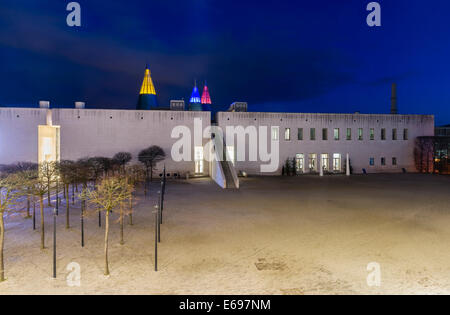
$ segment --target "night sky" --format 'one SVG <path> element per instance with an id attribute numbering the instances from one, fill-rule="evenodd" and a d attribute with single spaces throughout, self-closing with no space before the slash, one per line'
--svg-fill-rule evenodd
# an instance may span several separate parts
<path id="1" fill-rule="evenodd" d="M 189 99 L 194 80 L 207 80 L 215 110 L 224 110 L 234 101 L 248 101 L 250 111 L 266 111 L 350 113 L 357 111 L 364 113 L 388 113 L 390 109 L 390 83 L 397 82 L 399 112 L 407 114 L 435 114 L 437 124 L 450 124 L 450 1 L 389 0 L 379 1 L 382 8 L 382 27 L 370 28 L 366 23 L 368 0 L 268 1 L 223 1 L 205 0 L 117 1 L 79 0 L 82 11 L 82 28 L 68 27 L 66 23 L 66 0 L 0 0 L 0 104 L 31 104 L 43 99 L 50 100 L 52 104 L 71 105 L 75 101 L 86 101 L 88 108 L 135 108 L 146 63 L 150 65 L 160 105 L 167 106 L 170 99 Z"/>

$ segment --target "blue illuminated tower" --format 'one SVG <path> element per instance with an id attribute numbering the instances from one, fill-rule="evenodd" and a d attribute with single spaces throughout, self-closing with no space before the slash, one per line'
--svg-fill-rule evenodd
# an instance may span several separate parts
<path id="1" fill-rule="evenodd" d="M 201 100 L 198 88 L 195 81 L 195 83 L 191 96 L 189 106 L 189 110 L 192 111 L 202 111 L 203 108 L 202 107 Z"/>

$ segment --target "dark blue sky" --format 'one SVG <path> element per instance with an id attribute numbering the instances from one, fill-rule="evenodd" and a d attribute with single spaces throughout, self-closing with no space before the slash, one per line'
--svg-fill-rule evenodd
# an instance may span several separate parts
<path id="1" fill-rule="evenodd" d="M 82 10 L 82 28 L 71 28 L 66 25 L 66 0 L 1 0 L 0 5 L 0 104 L 19 103 L 34 103 L 43 98 L 55 104 L 72 104 L 77 100 L 84 100 L 90 108 L 134 108 L 146 63 L 150 64 L 160 104 L 167 105 L 170 99 L 189 98 L 194 78 L 199 81 L 207 79 L 215 109 L 226 109 L 230 103 L 237 100 L 249 102 L 250 110 L 302 112 L 339 112 L 388 113 L 390 105 L 390 85 L 394 80 L 398 85 L 399 109 L 401 113 L 422 114 L 435 114 L 437 124 L 450 124 L 450 0 L 390 0 L 378 1 L 382 8 L 382 27 L 370 28 L 366 23 L 368 0 L 274 1 L 223 1 L 205 0 L 117 1 L 79 0 Z"/>

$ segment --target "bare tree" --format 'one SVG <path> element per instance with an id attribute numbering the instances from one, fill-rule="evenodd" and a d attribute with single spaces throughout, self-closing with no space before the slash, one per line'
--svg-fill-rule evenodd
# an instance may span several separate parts
<path id="1" fill-rule="evenodd" d="M 40 206 L 41 233 L 41 250 L 45 249 L 45 231 L 44 208 L 44 196 L 48 193 L 49 189 L 49 183 L 47 179 L 43 177 L 37 171 L 29 174 L 28 179 L 28 184 L 32 188 L 32 192 L 34 196 L 38 197 Z"/>
<path id="2" fill-rule="evenodd" d="M 152 182 L 153 170 L 157 163 L 164 160 L 166 155 L 164 151 L 161 147 L 157 146 L 152 146 L 148 148 L 141 151 L 138 156 L 138 160 L 143 164 L 146 170 L 146 181 L 148 181 L 149 177 Z"/>
<path id="3" fill-rule="evenodd" d="M 57 163 L 55 162 L 44 162 L 39 165 L 39 173 L 43 180 L 47 181 L 47 192 L 48 206 L 52 206 L 51 201 L 51 188 L 52 184 L 56 179 L 58 170 Z"/>
<path id="4" fill-rule="evenodd" d="M 19 190 L 20 186 L 20 177 L 15 174 L 10 174 L 5 176 L 0 177 L 0 282 L 3 282 L 5 279 L 4 264 L 4 249 L 5 229 L 5 225 L 4 221 L 7 214 L 16 210 L 15 206 L 18 202 L 20 195 Z"/>
<path id="5" fill-rule="evenodd" d="M 34 171 L 38 169 L 38 164 L 30 162 L 19 162 L 14 164 L 8 165 L 4 165 L 0 168 L 0 172 L 4 173 L 5 174 L 20 174 L 25 173 L 28 171 Z M 30 187 L 26 186 L 24 186 L 20 188 L 22 189 L 22 194 L 27 197 L 26 209 L 27 209 L 25 218 L 30 218 L 31 216 L 30 211 L 32 195 Z"/>
<path id="6" fill-rule="evenodd" d="M 97 157 L 98 162 L 102 165 L 104 176 L 108 176 L 109 171 L 112 170 L 112 161 L 110 158 L 104 157 Z"/>
<path id="7" fill-rule="evenodd" d="M 87 160 L 90 166 L 91 170 L 91 176 L 95 186 L 97 181 L 102 175 L 104 172 L 104 158 L 100 157 L 92 157 L 94 158 L 90 158 Z"/>
<path id="8" fill-rule="evenodd" d="M 98 211 L 105 211 L 105 244 L 104 248 L 105 262 L 105 275 L 110 275 L 109 266 L 108 253 L 109 231 L 109 217 L 112 211 L 123 206 L 124 202 L 129 199 L 131 193 L 131 189 L 125 178 L 111 177 L 102 180 L 100 184 L 98 185 L 96 190 L 90 189 L 85 190 L 85 196 L 89 199 L 89 203 L 95 206 Z"/>
<path id="9" fill-rule="evenodd" d="M 433 137 L 429 137 L 420 137 L 416 138 L 415 144 L 414 153 L 416 168 L 420 173 L 427 173 L 432 172 L 433 166 L 434 146 Z"/>
<path id="10" fill-rule="evenodd" d="M 81 201 L 81 217 L 83 218 L 85 214 L 86 208 L 86 202 L 85 193 L 84 193 L 88 188 L 88 184 L 89 182 L 92 178 L 92 166 L 89 160 L 90 159 L 79 159 L 76 163 L 76 171 L 77 181 L 82 184 L 83 189 L 83 193 L 81 195 L 80 193 Z"/>
<path id="11" fill-rule="evenodd" d="M 70 184 L 74 182 L 75 176 L 75 163 L 72 161 L 66 160 L 62 160 L 59 164 L 61 180 L 63 184 L 64 188 L 64 193 L 66 205 L 66 229 L 70 229 L 70 199 L 69 188 Z"/>
<path id="12" fill-rule="evenodd" d="M 141 182 L 145 180 L 144 176 L 142 175 L 146 172 L 145 171 L 141 165 L 134 164 L 126 168 L 126 175 L 129 183 L 134 191 L 136 190 L 136 186 Z M 128 213 L 129 220 L 129 224 L 133 226 L 133 197 L 134 199 L 133 193 L 130 194 L 129 205 L 129 215 Z"/>
<path id="13" fill-rule="evenodd" d="M 128 152 L 120 152 L 116 154 L 115 154 L 113 158 L 111 159 L 117 164 L 118 164 L 122 171 L 123 172 L 125 173 L 125 168 L 128 163 L 132 160 L 132 154 Z"/>

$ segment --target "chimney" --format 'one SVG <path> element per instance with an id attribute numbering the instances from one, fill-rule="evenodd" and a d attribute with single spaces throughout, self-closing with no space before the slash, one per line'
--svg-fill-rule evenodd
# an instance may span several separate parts
<path id="1" fill-rule="evenodd" d="M 392 86 L 391 104 L 391 114 L 394 115 L 398 114 L 397 101 L 397 87 L 396 83 L 393 83 Z"/>
<path id="2" fill-rule="evenodd" d="M 39 101 L 39 107 L 41 108 L 45 108 L 49 109 L 50 107 L 50 102 L 48 101 Z"/>
<path id="3" fill-rule="evenodd" d="M 85 107 L 85 102 L 75 102 L 75 108 L 78 109 L 84 109 Z"/>

